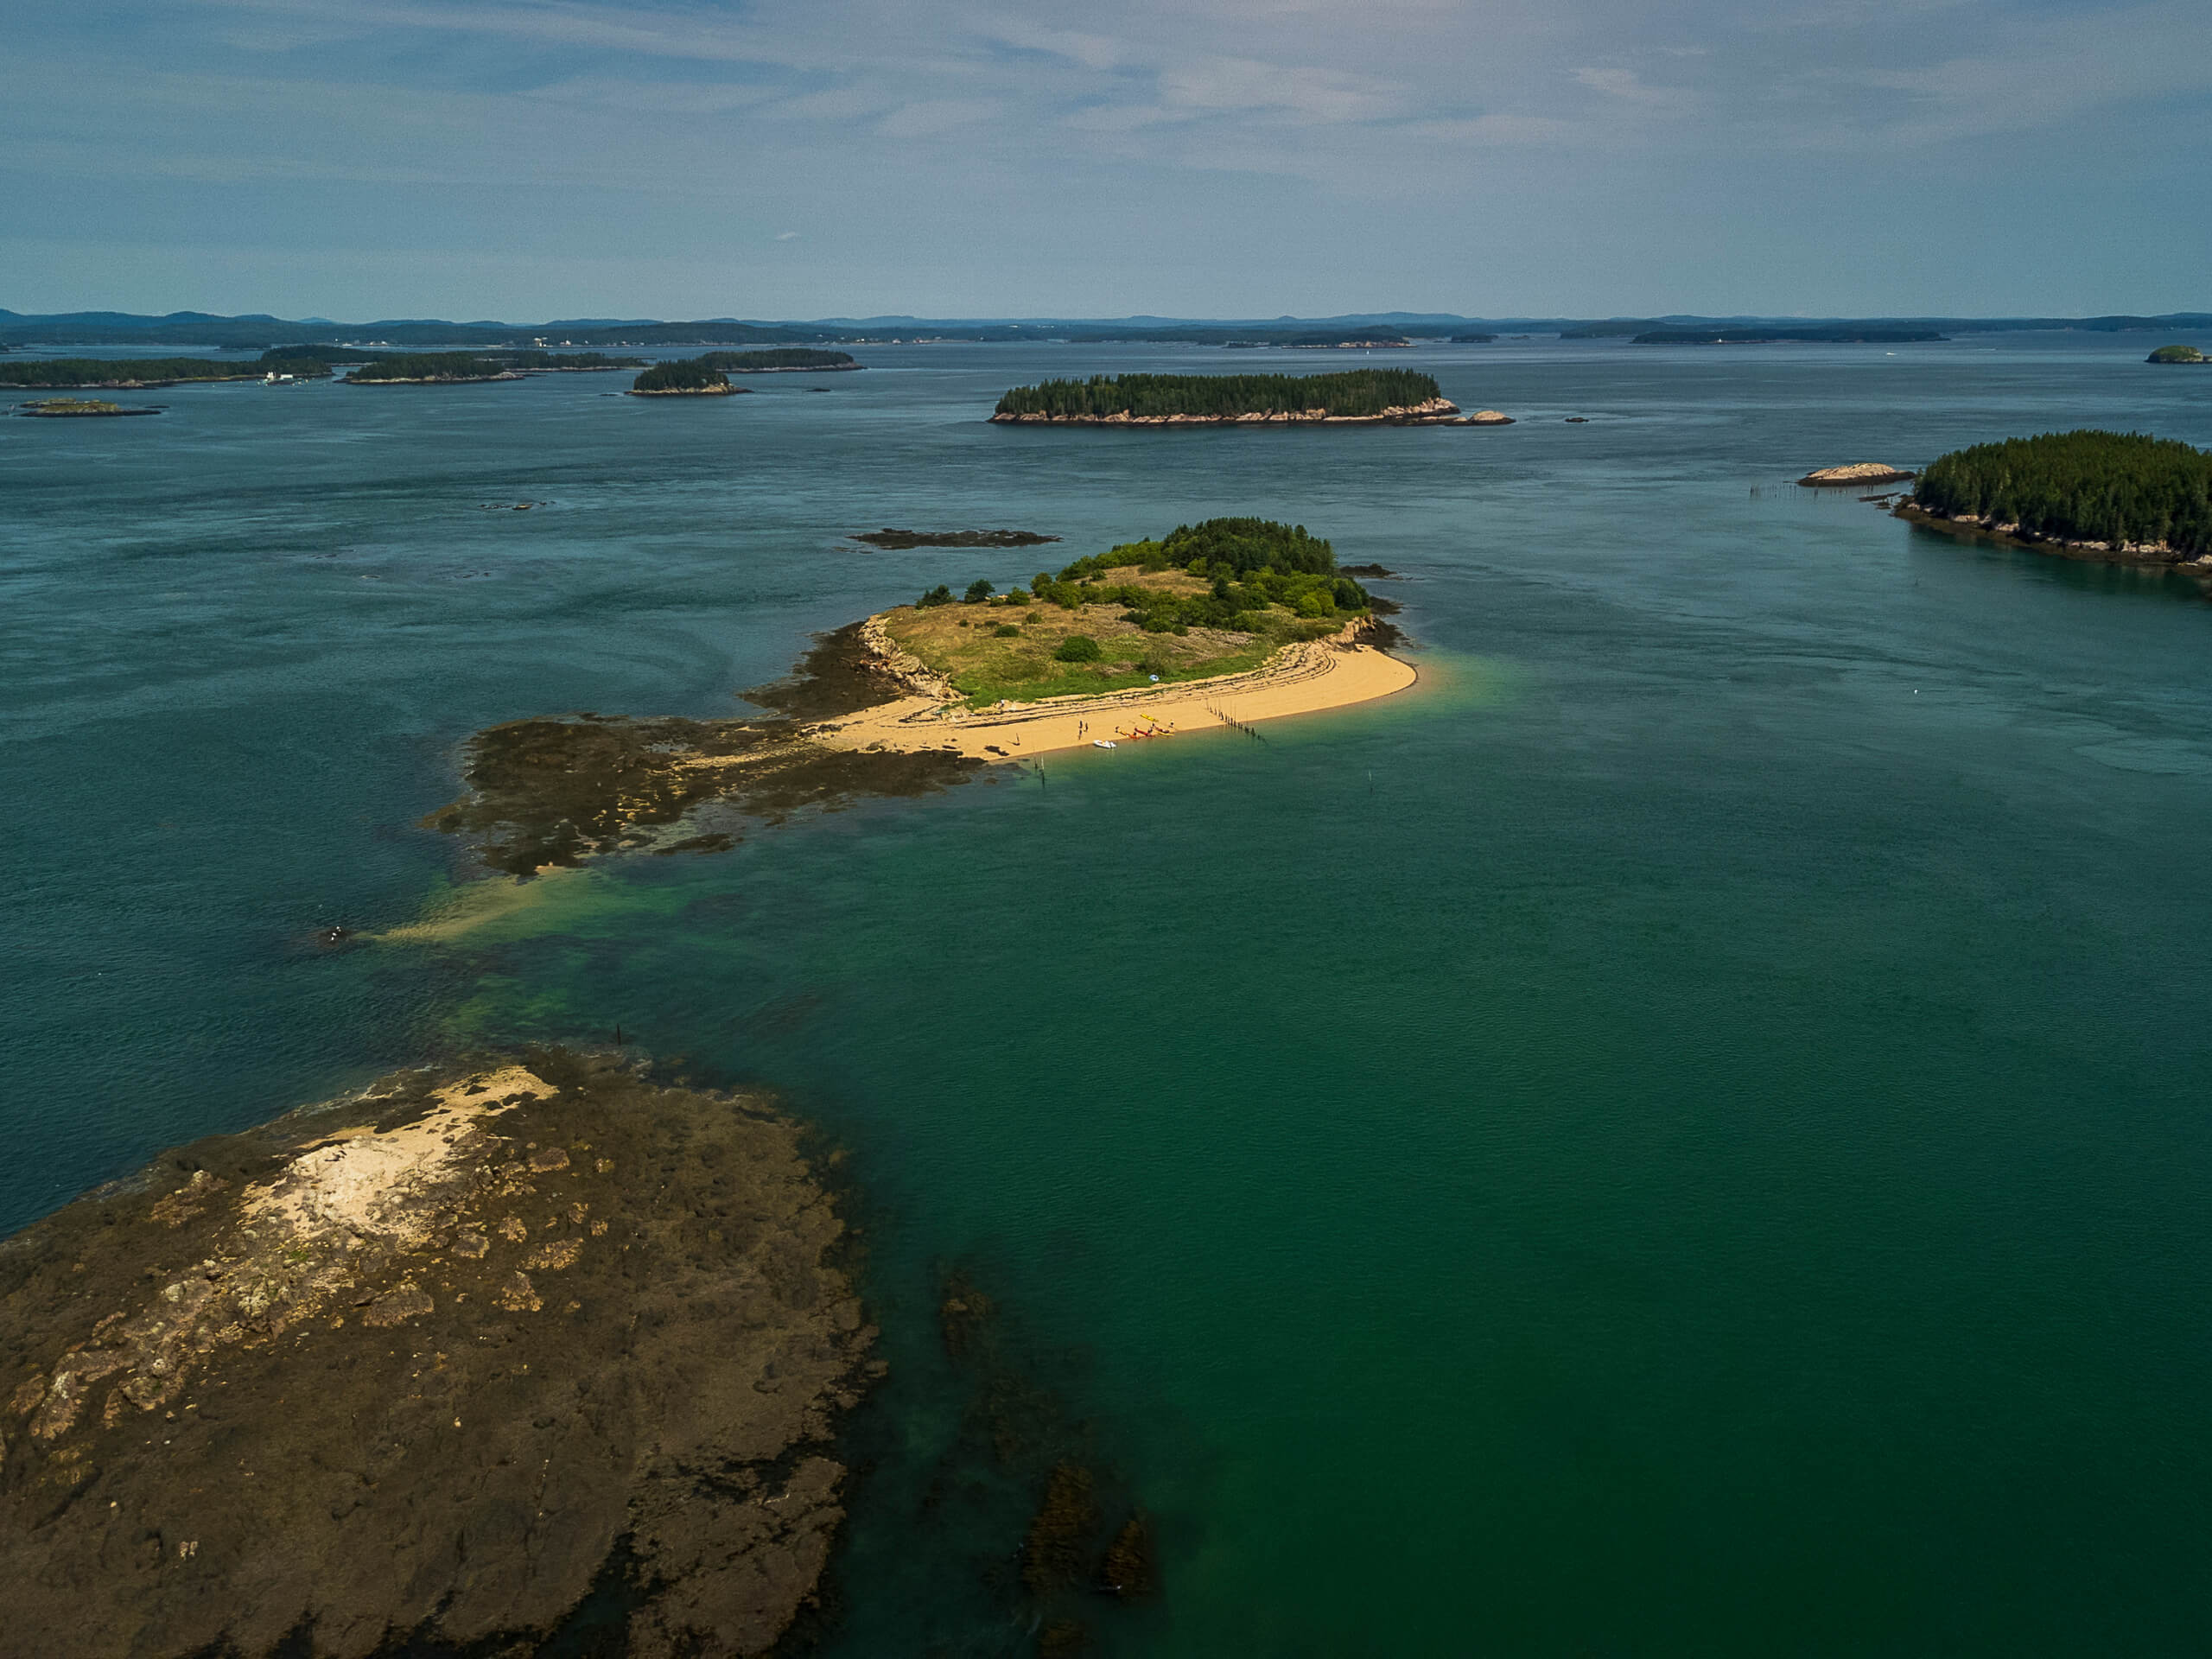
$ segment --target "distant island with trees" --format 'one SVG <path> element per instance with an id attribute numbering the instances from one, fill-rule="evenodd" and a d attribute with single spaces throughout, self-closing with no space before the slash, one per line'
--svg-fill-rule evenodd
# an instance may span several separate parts
<path id="1" fill-rule="evenodd" d="M 865 367 L 845 352 L 802 347 L 780 347 L 760 350 L 709 352 L 696 360 L 726 374 L 747 374 L 809 372 L 812 372 L 855 371 Z"/>
<path id="2" fill-rule="evenodd" d="M 1398 369 L 1364 369 L 1304 377 L 1276 374 L 1096 376 L 1088 380 L 1053 380 L 1010 390 L 1002 396 L 990 420 L 1007 423 L 1152 425 L 1210 423 L 1287 424 L 1362 423 L 1384 424 L 1503 424 L 1509 418 L 1492 410 L 1464 416 L 1429 375 Z"/>
<path id="3" fill-rule="evenodd" d="M 0 365 L 0 385 L 43 389 L 147 389 L 192 383 L 264 379 L 270 372 L 285 372 L 302 378 L 328 376 L 328 365 L 312 359 L 286 359 L 283 363 L 224 361 L 213 359 L 139 358 L 121 359 L 60 359 L 12 360 Z"/>
<path id="4" fill-rule="evenodd" d="M 2088 429 L 1978 445 L 1942 455 L 1925 467 L 1900 514 L 1932 528 L 2129 563 L 2202 565 L 2212 574 L 2212 454 L 2177 441 Z"/>
<path id="5" fill-rule="evenodd" d="M 690 396 L 727 396 L 744 392 L 747 389 L 731 385 L 722 371 L 703 358 L 671 360 L 651 365 L 635 378 L 630 395 L 645 397 Z"/>
<path id="6" fill-rule="evenodd" d="M 2174 344 L 2156 348 L 2145 359 L 2148 363 L 2159 365 L 2202 364 L 2211 361 L 2199 347 L 2183 344 Z"/>
<path id="7" fill-rule="evenodd" d="M 344 377 L 344 384 L 367 385 L 453 385 L 515 380 L 524 378 L 521 370 L 502 359 L 465 353 L 449 353 L 382 356 L 353 369 Z"/>

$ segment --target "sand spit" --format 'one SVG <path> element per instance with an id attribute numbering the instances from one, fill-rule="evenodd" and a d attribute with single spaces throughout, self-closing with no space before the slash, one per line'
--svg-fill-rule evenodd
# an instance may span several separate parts
<path id="1" fill-rule="evenodd" d="M 136 1179 L 90 1195 L 0 1246 L 0 1570 L 9 1586 L 10 1651 L 175 1657 L 219 1651 L 254 1659 L 280 1649 L 351 1659 L 388 1649 L 533 1653 L 594 1592 L 636 1656 L 756 1654 L 771 1646 L 810 1595 L 842 1515 L 831 1423 L 867 1384 L 873 1335 L 835 1258 L 845 1230 L 800 1148 L 801 1129 L 761 1100 L 651 1084 L 626 1065 L 554 1052 L 442 1077 L 404 1073 L 353 1097 L 168 1153 Z"/>
<path id="2" fill-rule="evenodd" d="M 969 711 L 953 700 L 957 694 L 918 662 L 890 646 L 877 618 L 861 637 L 885 652 L 887 670 L 907 682 L 912 695 L 842 720 L 817 725 L 809 735 L 825 745 L 856 750 L 945 751 L 994 763 L 1125 737 L 1147 727 L 1172 725 L 1179 732 L 1243 724 L 1342 707 L 1401 692 L 1416 682 L 1416 670 L 1366 641 L 1373 625 L 1357 621 L 1331 638 L 1285 647 L 1259 668 L 1236 675 Z"/>

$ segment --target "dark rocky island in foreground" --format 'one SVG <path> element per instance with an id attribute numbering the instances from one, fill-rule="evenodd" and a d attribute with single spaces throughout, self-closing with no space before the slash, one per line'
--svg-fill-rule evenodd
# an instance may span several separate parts
<path id="1" fill-rule="evenodd" d="M 2175 344 L 2158 347 L 2148 355 L 2145 361 L 2154 365 L 2200 365 L 2212 360 L 2198 347 L 2183 344 Z"/>
<path id="2" fill-rule="evenodd" d="M 1941 456 L 1921 474 L 1911 497 L 1897 509 L 1898 514 L 1928 528 L 2083 558 L 2171 568 L 2212 580 L 2212 454 L 2180 442 L 2083 429 L 1979 445 Z"/>
<path id="3" fill-rule="evenodd" d="M 1300 376 L 1274 374 L 1096 376 L 1087 381 L 1058 380 L 1011 390 L 1003 395 L 989 420 L 1000 423 L 1153 426 L 1200 424 L 1295 425 L 1358 423 L 1398 425 L 1497 425 L 1511 423 L 1510 417 L 1491 410 L 1467 416 L 1444 397 L 1431 376 L 1398 369 L 1363 369 L 1339 373 Z"/>
<path id="4" fill-rule="evenodd" d="M 277 1651 L 350 1659 L 385 1652 L 539 1653 L 584 1603 L 636 1659 L 762 1653 L 812 1594 L 842 1515 L 834 1425 L 880 1368 L 866 1358 L 873 1337 L 837 1259 L 848 1232 L 802 1149 L 800 1128 L 761 1100 L 652 1084 L 628 1065 L 554 1052 L 464 1071 L 401 1073 L 359 1095 L 167 1153 L 137 1177 L 98 1191 L 0 1244 L 0 1540 L 10 1653 L 257 1659 Z"/>

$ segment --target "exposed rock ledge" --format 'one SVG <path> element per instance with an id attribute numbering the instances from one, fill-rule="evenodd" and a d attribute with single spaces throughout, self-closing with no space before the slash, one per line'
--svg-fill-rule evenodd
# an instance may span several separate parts
<path id="1" fill-rule="evenodd" d="M 727 385 L 717 386 L 687 387 L 657 390 L 631 390 L 626 395 L 641 397 L 717 397 L 743 395 L 751 389 Z"/>
<path id="2" fill-rule="evenodd" d="M 137 1179 L 92 1194 L 0 1245 L 0 1580 L 8 1584 L 8 1651 L 163 1658 L 285 1652 L 353 1659 L 386 1649 L 530 1655 L 592 1593 L 594 1621 L 626 1622 L 630 1656 L 758 1654 L 773 1643 L 811 1592 L 842 1516 L 830 1426 L 865 1385 L 873 1333 L 835 1259 L 846 1230 L 801 1151 L 799 1127 L 756 1100 L 651 1084 L 619 1065 L 554 1053 L 441 1079 L 406 1073 L 356 1096 L 168 1154 Z"/>
<path id="3" fill-rule="evenodd" d="M 1916 476 L 1912 472 L 1896 468 L 1882 463 L 1864 462 L 1815 470 L 1797 480 L 1802 487 L 1850 486 L 1909 481 Z"/>
<path id="4" fill-rule="evenodd" d="M 1389 407 L 1372 416 L 1333 415 L 1325 409 L 1216 416 L 1179 414 L 1141 417 L 1125 411 L 1103 416 L 1058 416 L 1045 413 L 1020 414 L 997 412 L 988 418 L 995 423 L 1107 426 L 1389 424 L 1495 425 L 1512 423 L 1511 418 L 1497 410 L 1481 410 L 1471 416 L 1462 415 L 1457 404 L 1440 397 L 1416 404 Z"/>

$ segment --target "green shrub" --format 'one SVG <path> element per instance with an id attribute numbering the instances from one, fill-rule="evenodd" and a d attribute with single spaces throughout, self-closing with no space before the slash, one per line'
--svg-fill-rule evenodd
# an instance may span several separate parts
<path id="1" fill-rule="evenodd" d="M 955 602 L 948 585 L 942 584 L 926 592 L 917 602 L 917 608 L 925 608 L 938 606 L 949 605 Z"/>
<path id="2" fill-rule="evenodd" d="M 994 629 L 992 637 L 1004 639 L 1020 637 L 1021 631 L 1019 626 L 1002 623 Z"/>
<path id="3" fill-rule="evenodd" d="M 1065 639 L 1054 654 L 1056 660 L 1069 663 L 1086 663 L 1098 661 L 1103 654 L 1096 640 L 1088 636 L 1071 635 Z"/>

